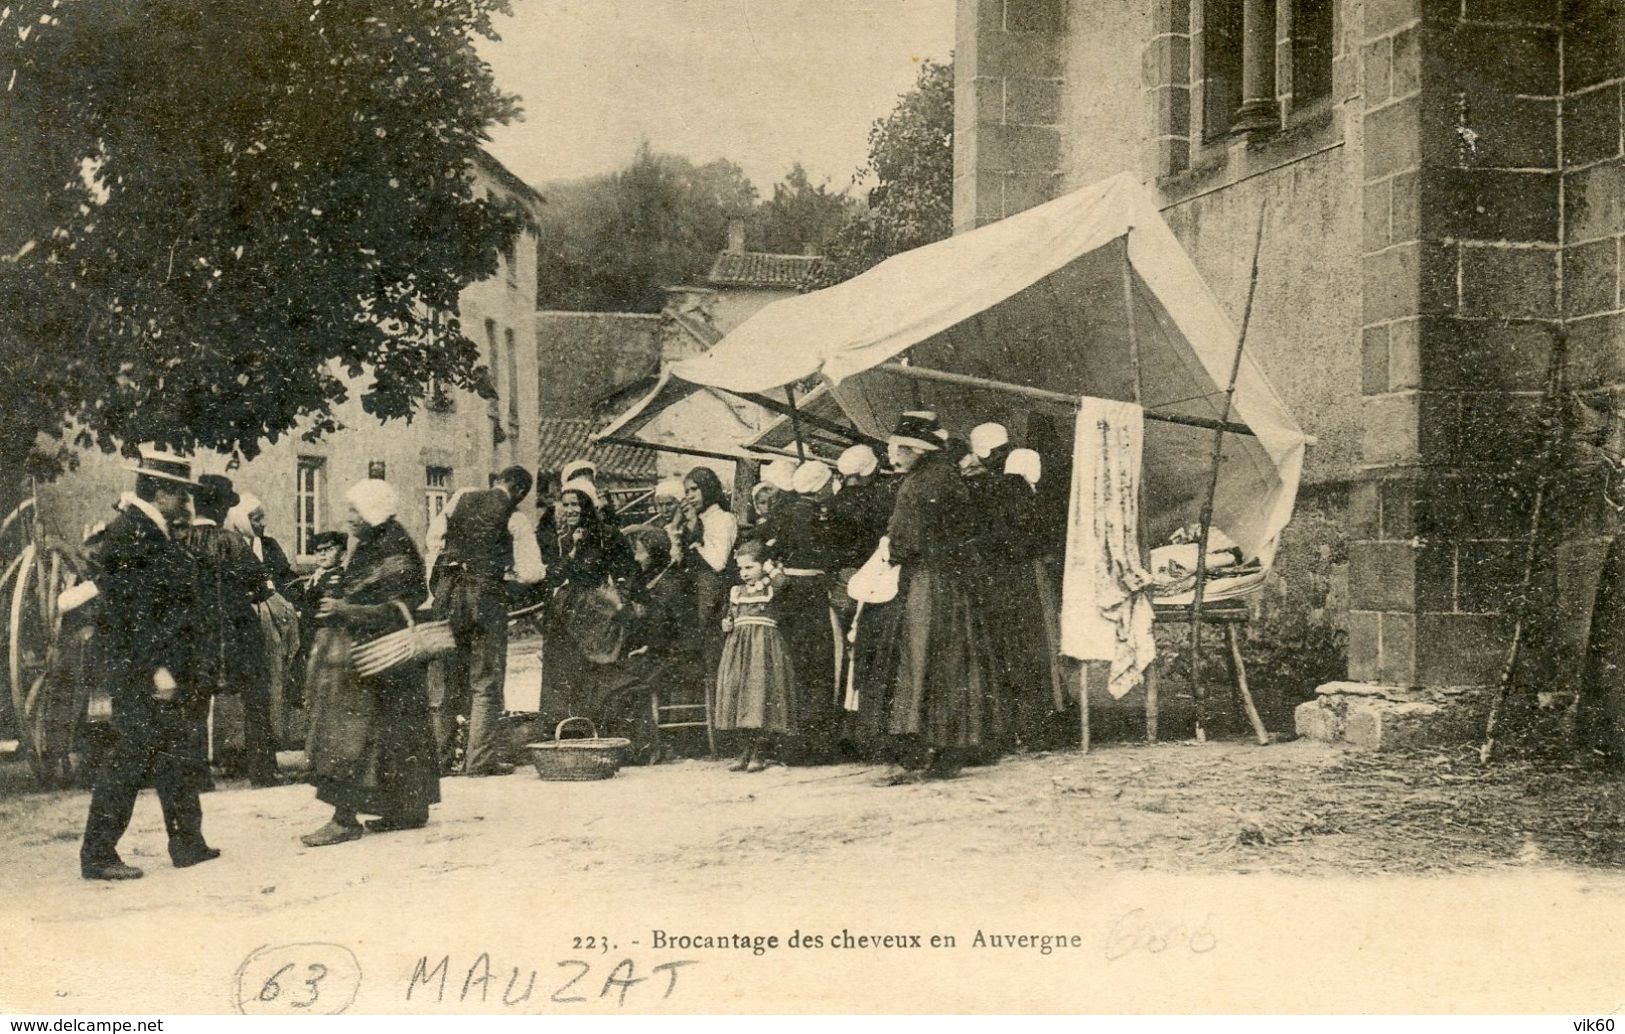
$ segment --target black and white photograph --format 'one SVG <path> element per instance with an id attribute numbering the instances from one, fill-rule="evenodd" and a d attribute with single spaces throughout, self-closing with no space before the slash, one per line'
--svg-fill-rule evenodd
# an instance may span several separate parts
<path id="1" fill-rule="evenodd" d="M 0 1010 L 40 1030 L 163 1030 L 161 1016 L 601 1017 L 615 1015 L 1544 1016 L 1553 1029 L 1612 1030 L 1625 988 L 1625 0 L 0 0 L 0 951 Z"/>

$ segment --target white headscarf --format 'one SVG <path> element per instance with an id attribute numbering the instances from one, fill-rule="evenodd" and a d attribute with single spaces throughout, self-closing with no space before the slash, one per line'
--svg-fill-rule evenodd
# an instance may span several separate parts
<path id="1" fill-rule="evenodd" d="M 395 490 L 388 482 L 380 479 L 367 479 L 356 482 L 345 494 L 346 501 L 352 505 L 368 525 L 376 527 L 398 514 L 398 500 Z"/>
<path id="2" fill-rule="evenodd" d="M 228 511 L 224 527 L 244 537 L 252 546 L 257 558 L 263 560 L 263 545 L 261 537 L 255 532 L 248 515 L 263 507 L 261 501 L 254 495 L 247 493 L 241 493 L 237 504 Z"/>
<path id="3" fill-rule="evenodd" d="M 661 499 L 681 500 L 685 494 L 683 483 L 680 479 L 672 478 L 660 480 L 654 489 L 654 498 Z"/>
<path id="4" fill-rule="evenodd" d="M 788 459 L 777 459 L 762 469 L 761 480 L 772 485 L 783 492 L 794 492 L 795 461 Z"/>
<path id="5" fill-rule="evenodd" d="M 1042 473 L 1041 456 L 1031 449 L 1015 449 L 1007 457 L 1004 468 L 1004 473 L 1018 475 L 1024 478 L 1030 486 L 1035 486 L 1039 483 Z"/>
<path id="6" fill-rule="evenodd" d="M 829 467 L 818 461 L 808 461 L 798 467 L 793 478 L 793 486 L 795 491 L 802 494 L 815 494 L 828 485 L 832 478 L 832 473 Z"/>
<path id="7" fill-rule="evenodd" d="M 989 422 L 978 425 L 970 431 L 969 442 L 972 452 L 979 458 L 985 459 L 996 449 L 1009 443 L 1008 430 L 1001 424 Z"/>
<path id="8" fill-rule="evenodd" d="M 595 508 L 601 508 L 601 501 L 596 487 L 593 482 L 584 478 L 577 478 L 565 482 L 562 486 L 561 492 L 579 492 L 588 498 Z"/>
<path id="9" fill-rule="evenodd" d="M 849 446 L 838 459 L 837 467 L 840 474 L 846 477 L 859 476 L 868 476 L 874 474 L 878 468 L 878 459 L 872 448 L 864 444 Z"/>

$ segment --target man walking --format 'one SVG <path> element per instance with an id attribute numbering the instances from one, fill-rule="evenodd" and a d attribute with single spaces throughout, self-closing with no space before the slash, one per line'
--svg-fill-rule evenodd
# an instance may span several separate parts
<path id="1" fill-rule="evenodd" d="M 490 490 L 460 492 L 446 510 L 444 544 L 434 563 L 431 588 L 437 611 L 450 622 L 458 648 L 444 660 L 443 690 L 433 709 L 437 746 L 442 772 L 449 772 L 453 764 L 458 715 L 468 715 L 468 730 L 463 772 L 470 776 L 505 774 L 512 769 L 497 758 L 497 720 L 504 706 L 507 639 L 507 591 L 503 576 L 512 566 L 517 582 L 528 585 L 541 581 L 543 570 L 537 544 L 522 520 L 514 520 L 515 511 L 532 489 L 531 475 L 522 467 L 513 466 L 501 471 Z"/>
<path id="2" fill-rule="evenodd" d="M 114 741 L 95 782 L 81 850 L 81 873 L 85 879 L 124 880 L 142 877 L 142 870 L 123 863 L 116 846 L 129 825 L 138 793 L 150 779 L 158 794 L 174 866 L 184 868 L 219 856 L 203 839 L 199 793 L 208 769 L 192 734 L 209 700 L 193 674 L 189 631 L 196 615 L 192 558 L 171 534 L 187 525 L 190 490 L 196 487 L 185 459 L 155 450 L 144 450 L 139 465 L 129 468 L 139 474 L 128 506 L 107 525 L 100 552 L 98 639 L 103 643 L 104 673 L 112 700 Z"/>

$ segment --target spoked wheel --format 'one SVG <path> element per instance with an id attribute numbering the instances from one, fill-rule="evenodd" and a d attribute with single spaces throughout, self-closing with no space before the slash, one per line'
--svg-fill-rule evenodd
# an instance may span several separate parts
<path id="1" fill-rule="evenodd" d="M 80 581 L 85 566 L 76 552 L 58 542 L 46 539 L 25 546 L 9 583 L 7 672 L 21 748 L 35 777 L 44 785 L 56 785 L 73 779 L 83 759 L 79 743 L 93 679 L 83 664 L 88 654 L 88 630 L 77 630 L 64 639 L 57 596 Z"/>

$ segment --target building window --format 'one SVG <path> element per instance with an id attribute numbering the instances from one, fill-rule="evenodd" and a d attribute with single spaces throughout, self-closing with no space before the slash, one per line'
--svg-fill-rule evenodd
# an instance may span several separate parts
<path id="1" fill-rule="evenodd" d="M 501 256 L 506 281 L 509 287 L 514 288 L 519 287 L 518 274 L 518 236 L 517 234 L 502 251 Z"/>
<path id="2" fill-rule="evenodd" d="M 1207 139 L 1216 139 L 1229 133 L 1234 118 L 1242 103 L 1243 51 L 1243 0 L 1202 0 L 1202 75 L 1203 133 Z"/>
<path id="3" fill-rule="evenodd" d="M 1332 88 L 1333 46 L 1333 0 L 1292 0 L 1291 61 L 1291 104 L 1298 110 L 1330 96 Z"/>
<path id="4" fill-rule="evenodd" d="M 497 325 L 493 319 L 485 319 L 484 324 L 486 343 L 485 355 L 493 389 L 499 398 L 503 387 L 500 381 L 501 360 L 498 346 Z M 499 411 L 498 397 L 494 397 L 489 403 L 489 409 L 494 418 Z"/>
<path id="5" fill-rule="evenodd" d="M 504 340 L 506 356 L 507 413 L 511 432 L 517 436 L 519 418 L 519 393 L 517 389 L 519 382 L 518 364 L 515 333 L 511 328 L 504 328 Z"/>
<path id="6" fill-rule="evenodd" d="M 426 485 L 425 493 L 426 519 L 430 523 L 443 512 L 451 493 L 453 470 L 449 467 L 427 466 L 425 479 Z"/>
<path id="7" fill-rule="evenodd" d="M 321 529 L 324 502 L 326 465 L 324 458 L 303 456 L 297 459 L 296 475 L 295 520 L 295 549 L 298 556 L 310 556 L 315 553 L 310 541 Z"/>

